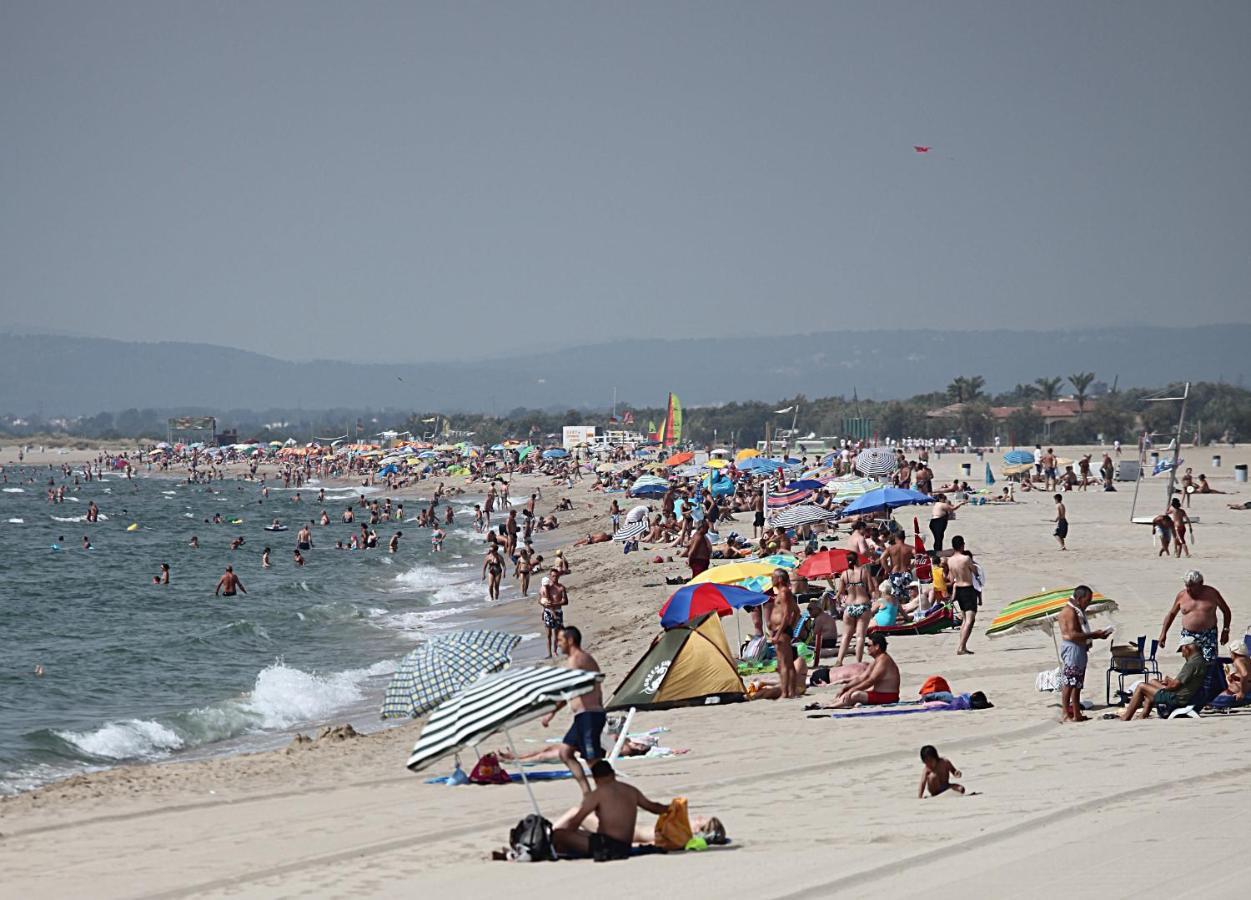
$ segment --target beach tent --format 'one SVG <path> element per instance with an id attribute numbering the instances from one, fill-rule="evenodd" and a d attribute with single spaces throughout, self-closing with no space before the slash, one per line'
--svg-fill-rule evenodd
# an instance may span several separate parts
<path id="1" fill-rule="evenodd" d="M 691 705 L 707 705 L 745 700 L 745 688 L 733 662 L 725 636 L 716 613 L 711 612 L 688 624 L 668 629 L 655 638 L 650 648 L 635 665 L 616 690 L 606 709 L 663 709 Z"/>

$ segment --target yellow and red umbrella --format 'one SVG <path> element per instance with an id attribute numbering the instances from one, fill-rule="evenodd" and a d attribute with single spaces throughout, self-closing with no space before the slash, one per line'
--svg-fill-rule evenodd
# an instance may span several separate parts
<path id="1" fill-rule="evenodd" d="M 997 636 L 1016 628 L 1027 628 L 1042 627 L 1055 618 L 1071 599 L 1074 588 L 1069 587 L 1045 592 L 1019 599 L 1005 607 L 991 623 L 987 630 L 987 636 Z M 1086 610 L 1087 615 L 1117 610 L 1117 603 L 1095 591 Z"/>

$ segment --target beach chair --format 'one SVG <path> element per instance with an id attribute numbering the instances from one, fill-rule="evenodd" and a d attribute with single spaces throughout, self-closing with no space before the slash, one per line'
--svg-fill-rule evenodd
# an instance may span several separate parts
<path id="1" fill-rule="evenodd" d="M 1118 678 L 1118 695 L 1123 706 L 1128 700 L 1128 695 L 1125 690 L 1126 677 L 1144 677 L 1151 676 L 1159 680 L 1160 674 L 1157 661 L 1158 640 L 1152 639 L 1149 656 L 1145 654 L 1146 635 L 1139 637 L 1136 642 L 1136 653 L 1132 655 L 1113 655 L 1106 672 L 1105 685 L 1106 690 L 1105 702 L 1111 706 L 1111 679 L 1115 674 Z"/>
<path id="2" fill-rule="evenodd" d="M 1221 657 L 1209 664 L 1203 681 L 1189 705 L 1177 707 L 1171 707 L 1162 702 L 1156 703 L 1156 711 L 1160 719 L 1199 718 L 1203 709 L 1211 704 L 1227 688 L 1227 680 L 1224 667 L 1233 661 L 1227 657 Z"/>

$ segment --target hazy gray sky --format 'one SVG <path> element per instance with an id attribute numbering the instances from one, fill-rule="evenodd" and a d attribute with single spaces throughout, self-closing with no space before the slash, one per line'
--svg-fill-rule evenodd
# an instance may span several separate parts
<path id="1" fill-rule="evenodd" d="M 0 0 L 0 321 L 120 338 L 202 340 L 298 358 L 417 360 L 613 338 L 778 333 L 887 324 L 1036 328 L 1136 321 L 1191 323 L 1251 320 L 1251 3 L 1157 2 L 679 3 L 61 2 Z"/>

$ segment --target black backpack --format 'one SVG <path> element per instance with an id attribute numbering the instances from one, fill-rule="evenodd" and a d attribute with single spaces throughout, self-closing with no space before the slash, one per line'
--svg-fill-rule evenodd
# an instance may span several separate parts
<path id="1" fill-rule="evenodd" d="M 550 821 L 536 814 L 526 815 L 510 832 L 509 843 L 517 861 L 554 861 L 556 857 L 552 835 L 553 827 Z"/>

